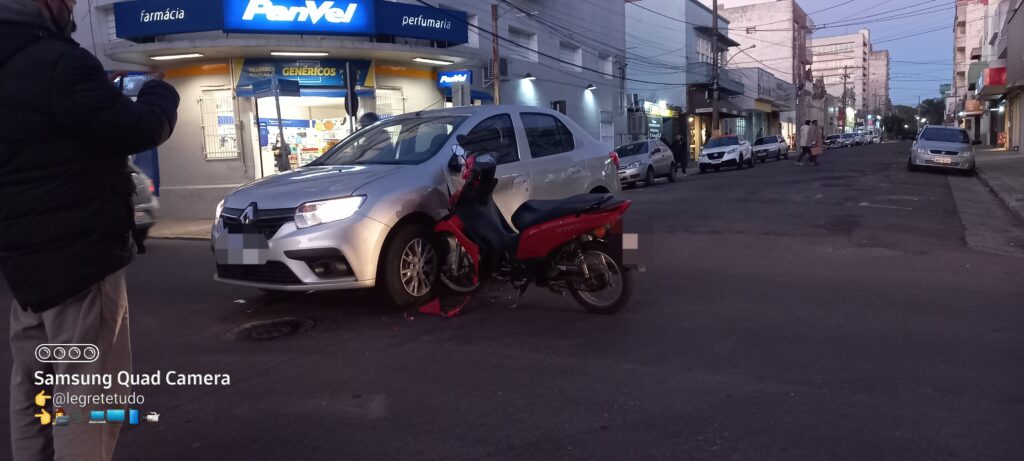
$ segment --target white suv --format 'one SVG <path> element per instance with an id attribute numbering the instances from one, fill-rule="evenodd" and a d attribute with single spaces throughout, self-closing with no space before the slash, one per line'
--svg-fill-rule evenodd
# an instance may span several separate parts
<path id="1" fill-rule="evenodd" d="M 745 166 L 754 167 L 754 158 L 750 143 L 741 135 L 725 135 L 710 139 L 703 147 L 699 159 L 699 171 L 703 173 L 710 169 L 717 171 L 723 167 L 735 167 L 740 170 Z"/>

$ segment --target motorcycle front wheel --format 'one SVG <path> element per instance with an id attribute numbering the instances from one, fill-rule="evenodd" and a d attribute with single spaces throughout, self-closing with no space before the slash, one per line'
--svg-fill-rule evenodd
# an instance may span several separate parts
<path id="1" fill-rule="evenodd" d="M 587 277 L 583 280 L 570 283 L 569 290 L 574 299 L 586 310 L 592 313 L 606 315 L 614 314 L 625 306 L 630 300 L 632 293 L 632 273 L 624 268 L 610 256 L 606 244 L 592 242 L 581 250 L 583 263 L 587 270 Z"/>
<path id="2" fill-rule="evenodd" d="M 441 282 L 449 289 L 456 293 L 469 294 L 477 290 L 481 284 L 480 278 L 468 252 L 452 234 L 443 234 L 439 240 L 437 245 L 442 254 L 441 261 L 442 265 L 439 275 Z"/>

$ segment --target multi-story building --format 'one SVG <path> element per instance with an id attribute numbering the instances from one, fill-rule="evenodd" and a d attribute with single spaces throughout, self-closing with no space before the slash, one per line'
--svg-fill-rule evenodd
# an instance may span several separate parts
<path id="1" fill-rule="evenodd" d="M 984 33 L 988 0 L 956 0 L 954 27 L 954 46 L 952 100 L 947 103 L 947 121 L 952 122 L 955 118 L 969 131 L 973 131 L 975 124 L 969 119 L 981 116 L 981 111 L 979 106 L 967 103 L 969 93 L 973 91 L 969 86 L 976 81 L 981 71 L 981 66 L 975 66 L 972 73 L 972 63 L 976 64 L 981 58 L 980 44 Z M 964 122 L 965 116 L 968 121 Z"/>
<path id="2" fill-rule="evenodd" d="M 809 44 L 813 22 L 796 0 L 725 0 L 719 2 L 719 13 L 730 21 L 730 38 L 739 44 L 730 51 L 729 60 L 731 67 L 761 67 L 793 87 L 794 91 L 789 96 L 792 100 L 773 108 L 782 133 L 788 139 L 793 140 L 799 123 L 806 118 L 812 99 L 812 84 L 809 67 L 814 59 Z M 702 0 L 705 4 L 710 5 L 712 0 Z"/>
<path id="3" fill-rule="evenodd" d="M 868 111 L 868 92 L 870 57 L 871 52 L 870 31 L 863 29 L 855 34 L 816 38 L 811 40 L 811 47 L 815 57 L 812 70 L 814 76 L 822 78 L 829 93 L 846 99 L 846 106 L 854 110 Z"/>
<path id="4" fill-rule="evenodd" d="M 889 79 L 890 59 L 888 50 L 870 51 L 869 64 L 869 72 L 867 96 L 867 100 L 868 112 L 877 116 L 885 116 L 889 111 L 890 104 Z"/>
<path id="5" fill-rule="evenodd" d="M 623 70 L 625 63 L 625 6 L 622 0 L 590 0 L 586 9 L 573 2 L 510 2 L 497 5 L 498 65 L 492 66 L 492 4 L 469 0 L 428 0 L 429 8 L 417 1 L 350 0 L 341 5 L 323 1 L 266 0 L 160 0 L 126 1 L 103 0 L 77 3 L 74 14 L 81 21 L 75 38 L 100 57 L 107 70 L 161 71 L 182 96 L 177 127 L 171 139 L 156 151 L 137 156 L 138 163 L 157 180 L 165 217 L 185 219 L 209 218 L 218 200 L 239 185 L 275 173 L 274 148 L 280 141 L 291 145 L 293 165 L 306 163 L 349 134 L 354 125 L 345 108 L 346 97 L 359 98 L 358 116 L 370 110 L 386 116 L 459 104 L 491 104 L 497 95 L 501 103 L 560 108 L 594 136 L 609 144 L 618 143 L 617 135 L 625 133 Z M 346 65 L 353 73 L 357 90 L 349 96 L 344 79 Z M 318 14 L 296 14 L 297 9 L 316 7 Z M 491 82 L 499 79 L 499 95 Z"/>

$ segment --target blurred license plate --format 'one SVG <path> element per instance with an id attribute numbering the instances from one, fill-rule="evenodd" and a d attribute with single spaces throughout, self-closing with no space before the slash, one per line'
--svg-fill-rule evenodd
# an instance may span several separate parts
<path id="1" fill-rule="evenodd" d="M 933 159 L 934 162 L 940 164 L 950 164 L 952 163 L 952 159 L 946 158 L 937 158 Z"/>
<path id="2" fill-rule="evenodd" d="M 214 243 L 214 251 L 217 264 L 228 265 L 262 265 L 267 263 L 269 252 L 269 245 L 265 236 L 261 234 L 230 234 L 225 232 L 218 236 Z"/>

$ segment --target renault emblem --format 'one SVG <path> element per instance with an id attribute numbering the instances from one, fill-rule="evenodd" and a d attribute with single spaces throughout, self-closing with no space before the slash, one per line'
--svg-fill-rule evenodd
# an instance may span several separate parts
<path id="1" fill-rule="evenodd" d="M 251 204 L 243 211 L 239 218 L 242 224 L 249 225 L 253 223 L 255 219 L 256 208 L 255 204 Z"/>

